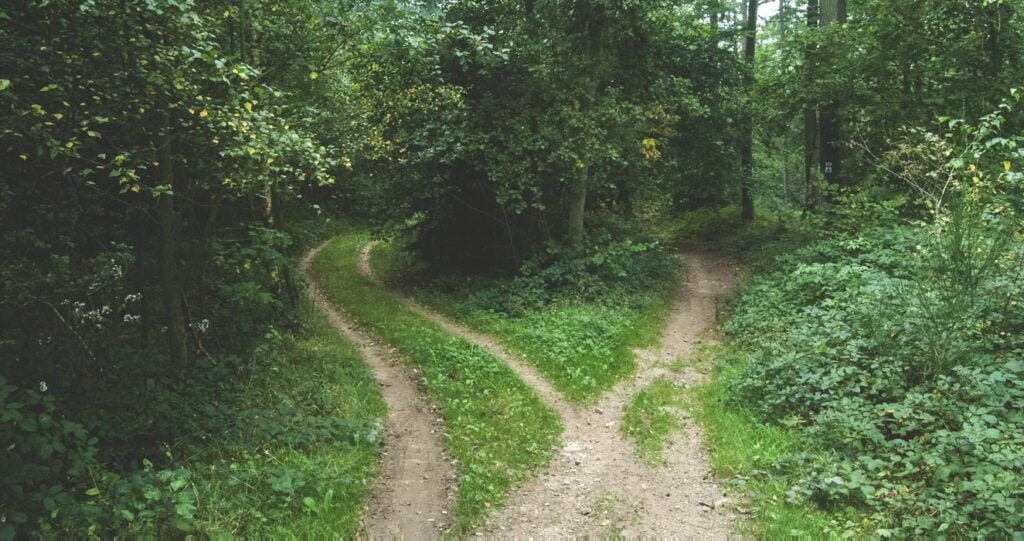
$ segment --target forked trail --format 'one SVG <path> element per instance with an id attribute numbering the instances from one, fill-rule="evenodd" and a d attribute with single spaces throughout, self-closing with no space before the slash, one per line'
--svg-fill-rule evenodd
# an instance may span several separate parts
<path id="1" fill-rule="evenodd" d="M 306 253 L 301 261 L 300 270 L 309 287 L 309 293 L 315 303 L 327 316 L 339 333 L 356 346 L 378 382 L 381 393 L 388 406 L 388 419 L 384 442 L 383 457 L 374 484 L 373 492 L 361 535 L 371 539 L 429 539 L 438 537 L 448 526 L 454 474 L 441 439 L 440 415 L 420 390 L 411 364 L 403 363 L 398 355 L 356 327 L 348 317 L 339 312 L 324 294 L 311 270 L 313 261 L 326 243 Z"/>
<path id="2" fill-rule="evenodd" d="M 684 359 L 695 351 L 703 332 L 714 325 L 720 302 L 733 292 L 737 282 L 736 265 L 723 257 L 702 253 L 684 253 L 685 279 L 680 285 L 658 347 L 636 352 L 637 374 L 605 394 L 596 406 L 577 406 L 566 401 L 534 368 L 503 348 L 497 341 L 458 324 L 406 297 L 401 298 L 409 307 L 458 336 L 475 343 L 502 359 L 558 413 L 565 428 L 563 444 L 546 472 L 514 491 L 506 505 L 484 527 L 489 535 L 524 537 L 550 537 L 622 535 L 628 537 L 727 538 L 734 517 L 729 508 L 717 505 L 723 501 L 721 488 L 712 479 L 700 429 L 687 419 L 683 429 L 675 435 L 664 453 L 665 465 L 655 467 L 635 458 L 631 443 L 622 438 L 620 430 L 624 406 L 636 392 L 661 376 L 687 385 L 699 383 L 705 376 L 690 365 L 677 374 L 664 366 L 675 359 Z M 374 244 L 369 244 L 362 250 L 359 272 L 376 280 L 368 259 Z"/>

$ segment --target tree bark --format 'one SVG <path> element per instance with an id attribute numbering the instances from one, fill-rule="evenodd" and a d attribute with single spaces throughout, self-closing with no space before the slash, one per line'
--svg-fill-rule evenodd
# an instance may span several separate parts
<path id="1" fill-rule="evenodd" d="M 752 196 L 753 172 L 753 143 L 754 131 L 753 112 L 755 73 L 754 75 L 757 22 L 758 0 L 747 0 L 747 9 L 745 35 L 743 51 L 745 64 L 746 89 L 748 97 L 747 110 L 745 114 L 741 145 L 742 184 L 741 188 L 742 210 L 742 216 L 745 221 L 752 221 L 754 217 L 754 204 Z"/>
<path id="2" fill-rule="evenodd" d="M 589 165 L 584 163 L 576 169 L 569 196 L 570 200 L 567 235 L 568 244 L 573 249 L 579 249 L 582 245 L 584 229 L 584 220 L 589 178 Z"/>
<path id="3" fill-rule="evenodd" d="M 189 356 L 186 319 L 182 299 L 181 283 L 177 255 L 177 237 L 178 219 L 174 204 L 174 195 L 164 194 L 157 199 L 157 213 L 160 226 L 159 253 L 160 281 L 164 307 L 165 323 L 167 327 L 168 351 L 172 371 L 177 375 L 181 376 L 187 373 L 189 368 Z M 169 120 L 167 114 L 161 114 L 157 148 L 158 178 L 160 184 L 173 190 L 175 185 L 175 176 L 173 164 L 172 134 Z"/>
<path id="4" fill-rule="evenodd" d="M 827 182 L 834 184 L 843 184 L 841 171 L 842 145 L 841 137 L 842 127 L 841 119 L 838 111 L 840 106 L 838 100 L 832 99 L 822 104 L 820 110 L 820 170 Z M 821 27 L 827 27 L 833 24 L 842 24 L 846 22 L 846 0 L 821 0 Z M 834 44 L 828 47 L 833 48 Z"/>
<path id="5" fill-rule="evenodd" d="M 813 210 L 819 202 L 819 195 L 816 182 L 817 181 L 816 168 L 819 162 L 818 127 L 817 109 L 812 100 L 809 100 L 804 113 L 804 172 L 807 195 L 806 206 L 809 210 Z M 807 88 L 810 88 L 813 81 L 814 61 L 814 46 L 808 46 L 804 52 L 805 71 Z M 810 29 L 818 27 L 819 13 L 819 7 L 818 0 L 808 0 L 807 11 L 807 24 Z"/>

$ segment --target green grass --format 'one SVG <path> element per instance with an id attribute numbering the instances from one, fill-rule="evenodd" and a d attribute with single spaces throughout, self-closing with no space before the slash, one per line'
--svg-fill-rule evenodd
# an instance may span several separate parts
<path id="1" fill-rule="evenodd" d="M 355 349 L 340 337 L 323 315 L 308 304 L 303 308 L 304 328 L 297 336 L 282 336 L 257 354 L 270 366 L 243 384 L 240 400 L 242 411 L 269 409 L 267 415 L 259 414 L 243 432 L 221 442 L 213 441 L 193 463 L 199 510 L 196 526 L 207 535 L 268 535 L 272 537 L 323 538 L 337 536 L 348 539 L 357 533 L 361 511 L 368 497 L 380 447 L 368 433 L 354 441 L 337 441 L 304 419 L 344 419 L 366 427 L 382 426 L 387 411 L 374 381 Z"/>
<path id="2" fill-rule="evenodd" d="M 626 405 L 621 430 L 625 436 L 633 441 L 636 453 L 641 458 L 653 464 L 661 463 L 663 450 L 670 436 L 680 425 L 680 416 L 685 414 L 681 409 L 684 404 L 684 387 L 662 378 L 655 381 L 650 385 L 636 394 L 630 403 Z"/>
<path id="3" fill-rule="evenodd" d="M 819 452 L 784 427 L 766 424 L 744 410 L 731 399 L 731 390 L 738 368 L 735 362 L 729 362 L 728 347 L 724 345 L 718 352 L 720 363 L 711 382 L 686 393 L 686 402 L 696 421 L 702 425 L 706 435 L 712 470 L 716 477 L 728 479 L 733 488 L 745 495 L 751 508 L 751 515 L 738 532 L 753 537 L 766 539 L 835 537 L 834 530 L 848 519 L 837 514 L 830 514 L 811 504 L 792 504 L 787 501 L 787 491 L 800 473 L 796 471 L 789 471 L 778 464 L 779 459 L 798 451 L 812 455 Z"/>
<path id="4" fill-rule="evenodd" d="M 534 307 L 514 316 L 492 309 L 485 297 L 507 291 L 508 278 L 480 277 L 464 278 L 457 287 L 435 288 L 428 284 L 419 284 L 410 291 L 418 300 L 476 330 L 496 337 L 504 344 L 532 365 L 568 399 L 580 403 L 593 403 L 601 394 L 635 372 L 633 349 L 650 345 L 656 341 L 675 292 L 673 274 L 628 294 L 628 302 L 594 302 L 575 299 L 565 299 Z M 394 242 L 377 246 L 372 255 L 374 268 L 390 283 L 402 283 L 412 264 Z"/>
<path id="5" fill-rule="evenodd" d="M 501 504 L 511 486 L 531 476 L 551 459 L 553 447 L 558 443 L 562 428 L 556 414 L 541 402 L 535 393 L 518 379 L 508 367 L 481 348 L 449 334 L 435 324 L 419 316 L 356 271 L 358 252 L 368 239 L 363 233 L 351 232 L 337 237 L 327 246 L 313 266 L 329 297 L 360 323 L 388 343 L 421 368 L 429 395 L 440 406 L 445 422 L 445 437 L 459 473 L 459 484 L 455 512 L 457 530 L 462 531 L 480 523 L 492 509 Z"/>

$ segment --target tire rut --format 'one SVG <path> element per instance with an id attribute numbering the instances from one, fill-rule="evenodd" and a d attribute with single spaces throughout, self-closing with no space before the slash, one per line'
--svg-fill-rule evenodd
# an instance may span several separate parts
<path id="1" fill-rule="evenodd" d="M 686 418 L 664 452 L 664 466 L 653 467 L 636 458 L 631 445 L 619 433 L 625 406 L 637 391 L 661 376 L 685 385 L 700 384 L 706 377 L 691 365 L 678 374 L 666 369 L 664 363 L 693 354 L 702 334 L 716 322 L 719 303 L 734 290 L 737 280 L 736 265 L 728 259 L 705 253 L 683 253 L 686 277 L 680 284 L 658 347 L 636 352 L 637 371 L 632 379 L 622 382 L 604 395 L 594 407 L 569 403 L 533 367 L 505 349 L 497 340 L 465 327 L 403 295 L 387 288 L 371 269 L 370 254 L 376 243 L 369 243 L 361 252 L 359 270 L 421 315 L 435 322 L 447 331 L 479 345 L 507 363 L 562 418 L 564 442 L 546 472 L 520 486 L 511 495 L 506 505 L 481 529 L 491 535 L 522 537 L 552 537 L 607 536 L 727 539 L 735 516 L 728 508 L 722 506 L 723 492 L 711 476 L 701 428 Z"/>
<path id="2" fill-rule="evenodd" d="M 449 526 L 455 475 L 441 439 L 443 428 L 436 406 L 431 403 L 419 386 L 418 370 L 402 360 L 400 356 L 354 324 L 352 320 L 337 309 L 326 296 L 312 272 L 312 262 L 325 246 L 326 242 L 305 254 L 300 263 L 300 272 L 308 284 L 309 295 L 319 309 L 323 311 L 339 334 L 356 346 L 377 381 L 380 392 L 388 407 L 388 416 L 382 455 L 360 536 L 372 539 L 427 539 L 440 537 Z"/>

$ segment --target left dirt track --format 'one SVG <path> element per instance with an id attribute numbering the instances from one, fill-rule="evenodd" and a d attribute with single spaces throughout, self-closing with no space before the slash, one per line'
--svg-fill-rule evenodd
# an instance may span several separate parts
<path id="1" fill-rule="evenodd" d="M 372 539 L 423 539 L 436 538 L 448 528 L 454 475 L 441 438 L 442 428 L 436 406 L 428 399 L 419 387 L 417 374 L 410 364 L 403 362 L 399 355 L 360 329 L 331 303 L 320 286 L 312 270 L 312 263 L 327 243 L 307 252 L 300 262 L 300 272 L 308 284 L 309 295 L 343 337 L 356 346 L 378 382 L 381 394 L 388 406 L 387 429 L 385 433 L 383 456 L 374 484 L 373 492 L 361 534 Z"/>

